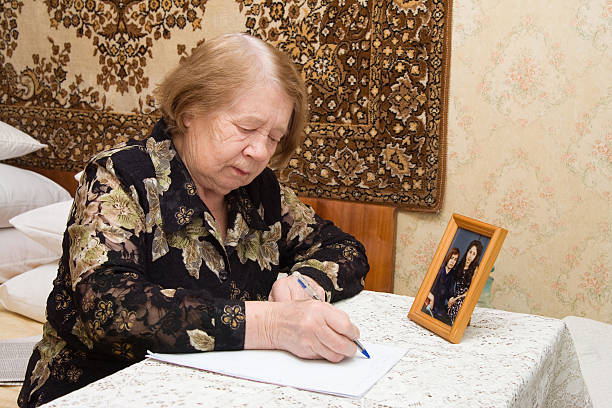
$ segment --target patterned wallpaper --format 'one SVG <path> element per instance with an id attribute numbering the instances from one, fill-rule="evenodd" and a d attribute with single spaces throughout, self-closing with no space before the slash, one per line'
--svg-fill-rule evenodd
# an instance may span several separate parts
<path id="1" fill-rule="evenodd" d="M 612 323 L 612 0 L 560 0 L 553 2 L 486 0 L 461 0 L 453 3 L 453 17 L 446 196 L 442 210 L 437 214 L 399 213 L 398 221 L 395 289 L 397 293 L 415 295 L 424 276 L 451 214 L 455 212 L 504 227 L 510 231 L 496 263 L 491 297 L 492 307 L 557 317 L 577 315 Z"/>

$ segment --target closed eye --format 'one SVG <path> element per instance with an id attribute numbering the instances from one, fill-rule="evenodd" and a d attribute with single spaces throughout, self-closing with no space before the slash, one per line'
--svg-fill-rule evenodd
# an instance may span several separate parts
<path id="1" fill-rule="evenodd" d="M 251 135 L 259 131 L 258 127 L 252 128 L 247 126 L 243 126 L 236 124 L 235 125 L 242 133 L 247 135 Z M 277 136 L 276 134 L 272 135 L 273 134 L 268 134 L 268 136 L 267 136 L 269 140 L 275 143 L 279 143 L 283 136 L 284 135 Z"/>
<path id="2" fill-rule="evenodd" d="M 258 129 L 254 128 L 250 128 L 237 125 L 237 126 L 242 132 L 249 133 L 255 132 Z"/>

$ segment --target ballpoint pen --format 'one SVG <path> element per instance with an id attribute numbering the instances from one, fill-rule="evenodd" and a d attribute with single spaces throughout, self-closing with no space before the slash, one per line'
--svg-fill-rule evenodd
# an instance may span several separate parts
<path id="1" fill-rule="evenodd" d="M 296 276 L 297 280 L 300 285 L 313 299 L 317 300 L 321 300 L 315 291 L 299 272 L 295 271 L 292 275 Z M 363 355 L 369 359 L 371 358 L 364 346 L 360 342 L 358 339 L 352 340 L 357 346 Z"/>

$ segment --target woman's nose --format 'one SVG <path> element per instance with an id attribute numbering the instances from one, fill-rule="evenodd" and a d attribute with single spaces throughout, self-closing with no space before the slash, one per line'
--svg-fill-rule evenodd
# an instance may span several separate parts
<path id="1" fill-rule="evenodd" d="M 250 138 L 249 143 L 243 152 L 247 155 L 258 161 L 267 160 L 271 157 L 268 144 L 268 136 L 263 133 L 259 133 Z"/>

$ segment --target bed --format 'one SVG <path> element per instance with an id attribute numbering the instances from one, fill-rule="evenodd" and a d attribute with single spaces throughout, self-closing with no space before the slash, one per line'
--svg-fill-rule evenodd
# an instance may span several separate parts
<path id="1" fill-rule="evenodd" d="M 70 203 L 71 195 L 68 190 L 41 173 L 0 163 L 0 285 L 0 340 L 14 339 L 41 335 L 44 316 L 44 307 L 61 251 L 54 239 L 53 235 L 44 230 L 45 223 L 32 217 L 21 216 L 31 211 L 55 205 L 59 203 Z M 19 130 L 0 122 L 0 160 L 6 160 L 33 152 L 45 146 Z M 15 407 L 20 386 L 1 386 L 0 391 L 0 407 Z M 23 230 L 33 223 L 34 227 L 29 236 L 10 222 L 19 216 L 18 225 Z M 50 218 L 58 224 L 62 222 L 55 217 Z"/>

